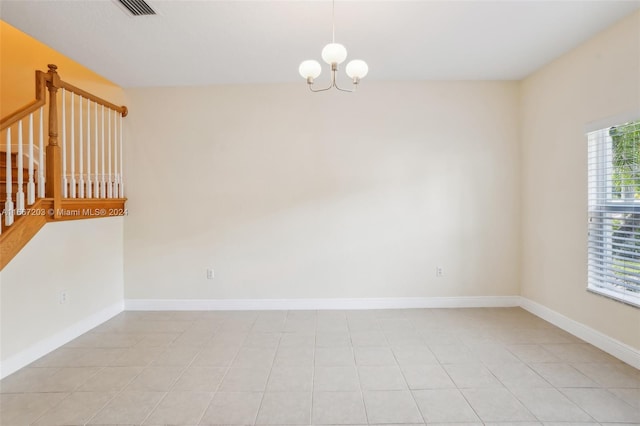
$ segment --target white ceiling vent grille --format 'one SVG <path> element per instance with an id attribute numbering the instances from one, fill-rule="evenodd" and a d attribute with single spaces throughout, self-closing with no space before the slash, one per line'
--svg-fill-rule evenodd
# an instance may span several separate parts
<path id="1" fill-rule="evenodd" d="M 156 15 L 156 12 L 143 0 L 118 0 L 118 2 L 122 4 L 132 15 L 137 16 L 152 15 Z"/>

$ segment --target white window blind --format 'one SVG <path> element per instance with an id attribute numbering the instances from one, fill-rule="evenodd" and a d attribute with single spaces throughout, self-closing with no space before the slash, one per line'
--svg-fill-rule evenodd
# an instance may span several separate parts
<path id="1" fill-rule="evenodd" d="M 588 289 L 640 307 L 640 121 L 634 121 L 588 133 L 588 207 L 589 211 L 588 266 Z"/>

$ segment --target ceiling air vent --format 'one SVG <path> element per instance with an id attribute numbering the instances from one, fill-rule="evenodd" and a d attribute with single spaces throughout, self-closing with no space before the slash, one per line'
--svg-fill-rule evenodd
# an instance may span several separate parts
<path id="1" fill-rule="evenodd" d="M 154 15 L 157 13 L 143 0 L 118 0 L 118 2 L 122 4 L 132 15 L 137 16 L 150 15 Z"/>

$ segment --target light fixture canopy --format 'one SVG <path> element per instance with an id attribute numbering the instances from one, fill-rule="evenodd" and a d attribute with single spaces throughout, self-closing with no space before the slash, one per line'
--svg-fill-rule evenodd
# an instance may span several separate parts
<path id="1" fill-rule="evenodd" d="M 306 79 L 310 90 L 314 92 L 324 91 L 335 88 L 341 91 L 354 92 L 360 82 L 368 73 L 368 66 L 365 61 L 358 59 L 350 61 L 346 67 L 346 74 L 352 79 L 353 89 L 345 89 L 338 86 L 336 79 L 336 74 L 338 69 L 338 65 L 344 62 L 347 57 L 347 49 L 341 44 L 335 42 L 335 0 L 332 1 L 332 23 L 333 27 L 332 42 L 326 45 L 322 50 L 321 56 L 324 61 L 331 66 L 330 84 L 327 88 L 316 89 L 313 87 L 314 81 L 321 73 L 322 68 L 319 62 L 315 60 L 306 60 L 301 63 L 299 67 L 299 72 L 302 77 Z"/>

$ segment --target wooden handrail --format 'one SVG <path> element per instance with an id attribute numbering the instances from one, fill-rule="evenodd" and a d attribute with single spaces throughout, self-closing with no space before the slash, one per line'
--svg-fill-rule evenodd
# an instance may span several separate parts
<path id="1" fill-rule="evenodd" d="M 128 113 L 128 110 L 126 106 L 118 106 L 105 100 L 91 94 L 68 83 L 60 81 L 60 87 L 66 90 L 74 93 L 101 105 L 121 113 L 123 117 L 126 117 Z"/>
<path id="2" fill-rule="evenodd" d="M 127 106 L 118 106 L 60 79 L 57 73 L 57 66 L 53 64 L 48 65 L 49 70 L 47 73 L 40 71 L 36 71 L 36 100 L 30 103 L 6 117 L 0 118 L 0 131 L 4 130 L 34 112 L 47 103 L 46 96 L 47 86 L 52 85 L 57 89 L 61 88 L 74 93 L 101 105 L 121 113 L 123 117 L 127 117 L 128 111 Z"/>
<path id="3" fill-rule="evenodd" d="M 41 71 L 36 71 L 36 100 L 32 102 L 8 116 L 0 119 L 0 131 L 4 130 L 37 110 L 46 104 L 46 83 L 50 78 L 49 74 Z"/>

